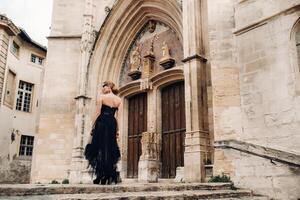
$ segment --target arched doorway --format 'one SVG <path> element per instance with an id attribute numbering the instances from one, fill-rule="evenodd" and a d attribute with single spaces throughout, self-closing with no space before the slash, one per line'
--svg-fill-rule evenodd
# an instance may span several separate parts
<path id="1" fill-rule="evenodd" d="M 176 174 L 176 168 L 184 165 L 184 150 L 185 126 L 185 120 L 184 83 L 185 82 L 181 81 L 179 82 L 173 83 L 165 87 L 161 90 L 162 124 L 162 144 L 161 159 L 162 165 L 161 174 L 162 178 L 175 178 Z"/>
<path id="2" fill-rule="evenodd" d="M 183 57 L 182 34 L 182 23 L 180 3 L 175 0 L 159 1 L 145 0 L 141 1 L 123 0 L 116 3 L 100 32 L 95 45 L 93 55 L 91 59 L 91 68 L 89 73 L 93 75 L 89 81 L 91 85 L 90 90 L 96 91 L 96 85 L 107 79 L 115 82 L 120 89 L 120 96 L 123 100 L 124 104 L 124 111 L 122 117 L 122 122 L 120 144 L 122 156 L 120 164 L 121 174 L 123 178 L 137 178 L 144 180 L 149 177 L 146 173 L 152 173 L 155 164 L 148 164 L 152 161 L 159 162 L 158 155 L 156 158 L 156 150 L 152 152 L 152 148 L 158 141 L 153 137 L 161 133 L 157 128 L 155 107 L 156 103 L 156 90 L 151 87 L 153 76 L 160 77 L 166 68 L 160 65 L 165 61 L 169 61 L 168 53 L 171 57 L 171 65 L 168 69 L 172 67 L 180 70 L 182 75 L 182 61 Z M 143 105 L 142 121 L 147 121 L 141 127 L 139 112 L 140 107 L 139 102 Z M 133 78 L 130 74 L 137 71 L 142 75 L 138 78 Z M 142 178 L 140 177 L 141 171 L 146 172 Z M 141 138 L 142 138 L 145 143 L 141 144 Z M 139 59 L 133 59 L 134 55 Z M 144 152 L 144 156 L 140 154 Z M 135 63 L 130 61 L 135 60 Z"/>

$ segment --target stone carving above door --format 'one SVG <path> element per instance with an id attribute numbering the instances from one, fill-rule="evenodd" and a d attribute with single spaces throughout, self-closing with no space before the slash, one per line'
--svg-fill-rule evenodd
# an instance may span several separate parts
<path id="1" fill-rule="evenodd" d="M 162 47 L 162 57 L 159 63 L 164 69 L 168 69 L 174 66 L 175 62 L 175 59 L 171 57 L 170 52 L 170 50 L 166 42 L 164 40 Z"/>
<path id="2" fill-rule="evenodd" d="M 132 52 L 131 52 L 129 61 L 130 65 L 130 72 L 128 74 L 132 79 L 133 80 L 139 79 L 141 75 L 141 71 L 140 70 L 142 62 L 141 63 L 141 58 L 139 46 L 135 46 L 135 47 Z"/>
<path id="3" fill-rule="evenodd" d="M 165 70 L 175 65 L 178 66 L 182 65 L 183 53 L 183 48 L 180 40 L 175 32 L 170 28 L 166 25 L 160 22 L 154 20 L 150 20 L 149 22 L 145 24 L 141 30 L 137 33 L 136 37 L 132 39 L 132 42 L 125 56 L 123 61 L 122 68 L 119 81 L 121 87 L 124 86 L 134 80 L 139 79 L 148 79 Z M 164 65 L 168 67 L 163 68 Z"/>

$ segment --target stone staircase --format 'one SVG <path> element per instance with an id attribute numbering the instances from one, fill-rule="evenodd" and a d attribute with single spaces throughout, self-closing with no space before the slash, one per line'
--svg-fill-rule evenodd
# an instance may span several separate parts
<path id="1" fill-rule="evenodd" d="M 120 200 L 118 199 L 127 200 L 142 200 L 146 199 L 157 200 L 167 199 L 168 200 L 175 199 L 182 200 L 209 199 L 214 199 L 235 200 L 239 199 L 246 200 L 266 200 L 269 198 L 253 195 L 250 190 L 235 189 L 231 183 L 120 183 L 122 184 L 106 186 L 87 184 L 81 184 L 73 185 L 75 184 L 66 185 L 56 184 L 58 185 L 50 184 L 30 184 L 26 185 L 22 184 L 16 185 L 0 185 L 0 199 L 15 200 L 23 199 L 21 200 Z"/>

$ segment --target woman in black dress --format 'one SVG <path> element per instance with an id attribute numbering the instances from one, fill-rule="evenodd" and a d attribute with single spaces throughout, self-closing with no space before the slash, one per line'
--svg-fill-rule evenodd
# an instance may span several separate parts
<path id="1" fill-rule="evenodd" d="M 117 142 L 117 138 L 119 134 L 119 125 L 122 108 L 121 98 L 116 95 L 118 91 L 115 87 L 114 83 L 110 81 L 105 81 L 102 86 L 102 93 L 103 93 L 97 101 L 97 106 L 95 114 L 93 118 L 93 127 L 91 132 L 92 138 L 91 142 L 85 147 L 85 156 L 88 161 L 89 165 L 92 169 L 92 173 L 96 175 L 96 179 L 92 180 L 94 184 L 106 184 L 117 183 L 121 182 L 120 176 L 117 170 L 117 163 L 120 158 L 120 151 Z"/>

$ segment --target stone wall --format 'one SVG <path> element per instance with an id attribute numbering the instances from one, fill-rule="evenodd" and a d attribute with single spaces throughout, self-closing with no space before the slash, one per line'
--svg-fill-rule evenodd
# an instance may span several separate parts
<path id="1" fill-rule="evenodd" d="M 238 151 L 233 149 L 228 149 L 222 152 L 222 156 L 224 161 L 231 160 L 233 161 L 231 166 L 233 170 L 231 177 L 236 187 L 252 189 L 256 194 L 266 195 L 275 199 L 285 200 L 286 199 L 292 199 L 296 200 L 300 195 L 299 185 L 300 179 L 299 175 L 300 171 L 299 167 L 288 166 L 288 165 L 274 161 Z"/>
<path id="2" fill-rule="evenodd" d="M 236 13 L 235 17 L 237 26 L 236 40 L 237 44 L 238 61 L 240 66 L 241 105 L 242 109 L 243 131 L 239 139 L 257 144 L 289 150 L 300 152 L 299 142 L 300 138 L 299 132 L 300 128 L 300 100 L 296 87 L 299 76 L 298 66 L 293 66 L 292 60 L 294 55 L 291 54 L 293 41 L 295 39 L 291 37 L 293 27 L 299 17 L 300 12 L 296 9 L 289 9 L 300 3 L 299 0 L 292 1 L 247 1 L 236 4 Z M 251 24 L 261 21 L 256 27 Z M 250 8 L 253 14 L 249 15 Z M 250 27 L 243 30 L 246 26 Z"/>
<path id="3" fill-rule="evenodd" d="M 43 96 L 41 108 L 40 125 L 34 149 L 34 154 L 31 175 L 31 183 L 42 182 L 48 183 L 55 179 L 61 181 L 66 178 L 69 178 L 69 174 L 71 166 L 73 144 L 76 137 L 76 129 L 75 124 L 80 120 L 76 118 L 76 102 L 75 97 L 79 95 L 78 89 L 79 87 L 78 79 L 80 71 L 81 59 L 80 48 L 84 19 L 85 0 L 76 1 L 70 0 L 55 0 L 53 3 L 53 12 L 51 30 L 48 40 L 48 46 L 47 65 L 45 73 L 45 80 Z"/>
<path id="4" fill-rule="evenodd" d="M 8 164 L 7 163 L 6 158 L 0 158 L 0 182 L 1 184 L 5 183 L 12 184 L 14 183 L 21 184 L 29 183 L 30 181 L 31 160 L 24 160 L 17 158 Z"/>
<path id="5" fill-rule="evenodd" d="M 41 182 L 47 182 L 58 178 L 63 179 L 68 177 L 68 171 L 70 163 L 73 140 L 74 135 L 75 115 L 76 82 L 79 58 L 78 60 L 80 41 L 79 39 L 50 39 L 48 49 L 51 50 L 47 56 L 47 66 L 45 74 L 45 82 L 41 108 L 40 125 L 34 148 L 34 152 L 32 176 L 32 182 L 40 181 Z"/>
<path id="6" fill-rule="evenodd" d="M 239 136 L 242 130 L 241 123 L 240 95 L 239 80 L 239 67 L 237 61 L 235 38 L 232 33 L 235 27 L 234 14 L 234 2 L 231 0 L 218 0 L 214 1 L 208 1 L 208 25 L 209 51 L 208 56 L 210 61 L 211 67 L 212 94 L 214 129 L 214 136 L 215 140 L 226 139 L 233 139 Z"/>
<path id="7" fill-rule="evenodd" d="M 214 120 L 214 131 L 215 141 L 233 139 L 243 141 L 289 152 L 300 155 L 299 136 L 300 124 L 299 95 L 297 85 L 299 81 L 299 70 L 294 45 L 293 28 L 299 17 L 299 0 L 290 1 L 272 0 L 267 1 L 253 0 L 239 0 L 235 1 L 228 0 L 224 1 L 208 1 L 209 40 L 212 71 L 213 102 Z M 248 155 L 235 150 L 223 149 L 216 149 L 214 156 L 214 175 L 225 173 L 230 175 L 237 186 L 248 188 L 260 193 L 279 199 L 296 199 L 299 188 L 296 183 L 299 182 L 297 169 L 285 164 L 273 163 L 269 160 L 252 155 Z"/>

